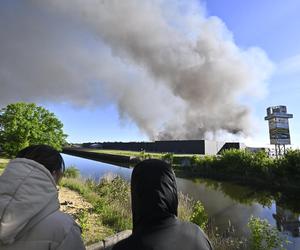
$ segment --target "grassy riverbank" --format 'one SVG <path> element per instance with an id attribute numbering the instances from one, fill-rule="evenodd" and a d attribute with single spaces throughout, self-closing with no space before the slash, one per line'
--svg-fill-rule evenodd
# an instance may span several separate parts
<path id="1" fill-rule="evenodd" d="M 83 199 L 91 204 L 90 208 L 82 209 L 75 217 L 83 229 L 83 237 L 86 244 L 90 244 L 103 239 L 103 238 L 120 231 L 132 228 L 131 220 L 130 195 L 130 187 L 129 183 L 119 177 L 106 176 L 98 183 L 88 180 L 84 180 L 80 178 L 63 178 L 61 185 L 64 187 L 75 191 L 83 197 Z M 278 231 L 266 221 L 255 218 L 250 219 L 248 226 L 252 236 L 248 240 L 237 235 L 233 227 L 229 223 L 227 231 L 221 232 L 213 225 L 212 221 L 208 218 L 204 208 L 200 201 L 196 201 L 185 195 L 179 193 L 179 219 L 187 221 L 191 221 L 199 225 L 208 235 L 216 250 L 261 249 L 271 250 L 274 247 L 283 244 L 285 239 L 280 236 Z M 91 234 L 93 225 L 89 222 L 97 217 L 98 225 L 105 229 L 106 234 Z M 269 247 L 261 248 L 262 244 L 268 244 Z M 257 247 L 251 247 L 255 244 Z"/>
<path id="2" fill-rule="evenodd" d="M 92 205 L 92 209 L 89 210 L 98 213 L 103 224 L 109 228 L 115 233 L 124 230 L 132 228 L 132 224 L 130 198 L 130 186 L 128 182 L 119 177 L 113 177 L 107 174 L 99 183 L 89 180 L 84 180 L 80 178 L 63 178 L 60 184 L 62 186 L 78 192 L 82 197 Z M 179 193 L 179 217 L 184 220 L 189 220 L 193 211 L 193 207 L 194 201 L 190 198 Z"/>
<path id="3" fill-rule="evenodd" d="M 90 180 L 84 180 L 80 178 L 62 178 L 61 186 L 77 192 L 88 202 L 92 205 L 90 208 L 83 209 L 81 212 L 74 216 L 83 229 L 83 237 L 86 244 L 90 244 L 102 240 L 103 238 L 115 233 L 132 228 L 132 223 L 130 201 L 130 184 L 119 177 L 113 178 L 110 176 L 106 176 L 97 184 Z M 242 249 L 241 246 L 245 244 L 243 240 L 234 236 L 232 233 L 226 232 L 226 238 L 222 232 L 216 232 L 216 228 L 211 225 L 207 226 L 208 219 L 205 211 L 201 203 L 197 203 L 189 197 L 179 193 L 179 219 L 187 221 L 193 221 L 203 226 L 208 234 L 217 250 L 234 249 Z M 107 229 L 105 230 L 108 234 L 90 234 L 93 225 L 89 223 L 91 217 L 96 215 L 100 225 Z"/>

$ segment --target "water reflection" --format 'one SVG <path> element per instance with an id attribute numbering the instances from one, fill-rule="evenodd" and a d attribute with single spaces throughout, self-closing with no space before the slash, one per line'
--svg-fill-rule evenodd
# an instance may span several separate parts
<path id="1" fill-rule="evenodd" d="M 235 186 L 222 185 L 218 182 L 208 180 L 208 181 L 200 179 L 192 180 L 177 178 L 178 189 L 197 200 L 200 200 L 204 205 L 206 211 L 214 224 L 222 231 L 226 230 L 228 228 L 228 224 L 231 223 L 235 228 L 239 235 L 245 235 L 249 234 L 249 231 L 246 225 L 247 225 L 249 218 L 253 215 L 261 218 L 265 218 L 274 222 L 270 222 L 275 225 L 275 222 L 271 214 L 275 212 L 275 207 L 272 202 L 268 203 L 268 206 L 264 206 L 256 202 L 250 202 L 249 198 L 249 190 L 243 187 Z M 226 193 L 220 189 L 221 186 L 226 188 Z"/>
<path id="2" fill-rule="evenodd" d="M 131 172 L 132 170 L 130 169 L 117 166 L 100 162 L 83 158 L 79 157 L 62 154 L 66 166 L 74 166 L 80 170 L 81 175 L 85 178 L 90 178 L 96 180 L 94 181 L 99 181 L 103 176 L 109 173 L 111 174 L 118 175 L 127 180 L 130 180 Z"/>
<path id="3" fill-rule="evenodd" d="M 300 222 L 299 218 L 300 204 L 298 195 L 287 194 L 257 189 L 235 185 L 227 182 L 219 182 L 207 179 L 183 179 L 177 178 L 179 189 L 197 199 L 201 200 L 210 217 L 221 230 L 225 230 L 228 226 L 229 222 L 234 226 L 239 235 L 245 235 L 250 234 L 246 225 L 251 215 L 261 218 L 266 219 L 280 231 L 285 234 L 291 243 L 287 249 L 300 249 Z"/>
<path id="4" fill-rule="evenodd" d="M 248 187 L 244 187 L 224 182 L 219 182 L 207 179 L 187 179 L 177 178 L 178 189 L 203 203 L 206 211 L 214 224 L 219 228 L 221 232 L 226 230 L 230 224 L 234 226 L 237 235 L 244 236 L 249 234 L 247 223 L 252 215 L 263 219 L 267 219 L 272 226 L 277 226 L 290 242 L 286 249 L 293 250 L 300 250 L 300 241 L 299 232 L 300 228 L 299 221 L 299 204 L 298 197 L 280 193 L 273 193 L 264 190 L 252 189 Z"/>
<path id="5" fill-rule="evenodd" d="M 205 185 L 208 189 L 212 189 L 216 191 L 222 192 L 224 195 L 237 202 L 243 204 L 248 205 L 252 205 L 257 203 L 265 207 L 271 207 L 275 200 L 276 205 L 289 210 L 297 216 L 300 212 L 300 205 L 299 194 L 294 194 L 278 192 L 274 192 L 267 190 L 257 188 L 253 188 L 246 186 L 241 186 L 237 185 L 227 182 L 218 182 L 213 180 L 205 179 L 192 179 L 193 182 L 200 185 Z"/>
<path id="6" fill-rule="evenodd" d="M 300 235 L 300 227 L 299 214 L 297 213 L 295 213 L 288 209 L 286 209 L 276 204 L 276 212 L 277 213 L 273 214 L 273 217 L 276 221 L 276 225 L 278 230 L 282 232 L 286 232 L 290 235 L 294 237 L 299 237 Z"/>

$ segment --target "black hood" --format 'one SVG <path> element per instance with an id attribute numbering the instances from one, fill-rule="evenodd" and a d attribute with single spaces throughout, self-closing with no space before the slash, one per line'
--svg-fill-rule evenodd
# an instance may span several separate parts
<path id="1" fill-rule="evenodd" d="M 178 199 L 175 175 L 170 165 L 161 160 L 149 159 L 137 164 L 132 173 L 131 182 L 132 216 L 133 214 L 133 231 L 135 231 L 138 227 L 146 225 L 153 225 L 166 218 L 177 216 Z"/>

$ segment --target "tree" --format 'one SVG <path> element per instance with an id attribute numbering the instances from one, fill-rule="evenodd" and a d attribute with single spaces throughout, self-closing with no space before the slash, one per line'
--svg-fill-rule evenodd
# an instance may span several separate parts
<path id="1" fill-rule="evenodd" d="M 58 120 L 54 114 L 48 111 L 48 110 L 33 103 L 28 103 L 20 102 L 18 103 L 10 104 L 0 110 L 0 146 L 4 152 L 5 152 L 10 156 L 15 156 L 18 151 L 30 145 L 45 144 L 53 147 L 58 150 L 61 150 L 66 141 L 65 140 L 67 136 L 63 132 L 63 124 Z"/>

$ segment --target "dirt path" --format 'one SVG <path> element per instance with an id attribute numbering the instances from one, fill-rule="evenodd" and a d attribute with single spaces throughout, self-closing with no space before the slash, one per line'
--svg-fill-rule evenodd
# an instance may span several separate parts
<path id="1" fill-rule="evenodd" d="M 64 187 L 60 187 L 59 192 L 60 210 L 72 216 L 75 220 L 81 227 L 83 232 L 82 231 L 82 236 L 86 245 L 88 245 L 99 241 L 113 234 L 112 230 L 102 225 L 100 215 L 93 213 L 92 211 L 93 205 L 86 201 L 76 192 Z"/>
<path id="2" fill-rule="evenodd" d="M 60 210 L 75 217 L 80 211 L 84 210 L 88 210 L 93 207 L 92 206 L 91 204 L 86 201 L 76 192 L 64 187 L 59 187 L 59 192 Z"/>

